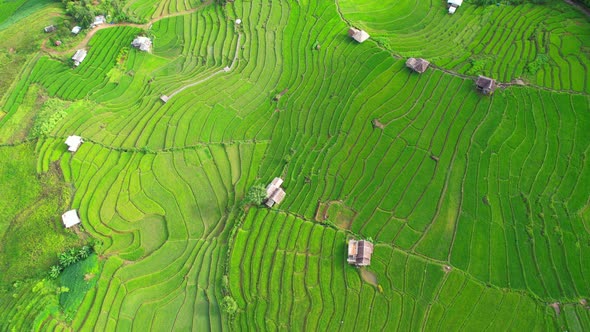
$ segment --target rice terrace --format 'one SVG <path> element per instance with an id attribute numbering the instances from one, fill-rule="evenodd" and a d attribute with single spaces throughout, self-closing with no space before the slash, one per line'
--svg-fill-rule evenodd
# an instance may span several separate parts
<path id="1" fill-rule="evenodd" d="M 590 331 L 590 1 L 584 0 L 94 0 L 0 0 L 0 331 Z"/>

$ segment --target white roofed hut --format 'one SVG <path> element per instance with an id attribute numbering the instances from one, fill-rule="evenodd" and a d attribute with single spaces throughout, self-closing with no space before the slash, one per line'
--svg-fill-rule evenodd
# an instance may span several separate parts
<path id="1" fill-rule="evenodd" d="M 80 147 L 83 142 L 83 139 L 79 136 L 71 135 L 73 136 L 70 136 L 66 139 L 65 144 L 68 145 L 68 151 L 75 152 Z"/>
<path id="2" fill-rule="evenodd" d="M 106 19 L 104 15 L 97 15 L 99 16 L 95 16 L 94 22 L 91 25 L 91 27 L 95 27 L 99 25 L 105 24 L 106 23 Z"/>
<path id="3" fill-rule="evenodd" d="M 357 29 L 353 27 L 351 27 L 348 31 L 348 35 L 352 38 L 359 43 L 363 43 L 365 41 L 370 38 L 370 35 L 366 32 L 362 30 Z"/>
<path id="4" fill-rule="evenodd" d="M 265 203 L 268 207 L 272 207 L 275 204 L 280 204 L 285 197 L 286 193 L 280 186 L 282 185 L 283 181 L 281 178 L 276 177 L 272 181 L 267 187 L 266 190 L 267 197 Z"/>
<path id="5" fill-rule="evenodd" d="M 51 25 L 44 28 L 44 30 L 45 33 L 48 33 L 56 31 L 58 29 L 54 26 L 56 25 Z"/>
<path id="6" fill-rule="evenodd" d="M 77 35 L 78 34 L 79 34 L 82 28 L 79 26 L 75 26 L 71 31 L 72 33 Z"/>
<path id="7" fill-rule="evenodd" d="M 476 88 L 484 94 L 486 95 L 490 95 L 494 92 L 497 87 L 496 81 L 494 79 L 483 76 L 479 76 L 477 80 L 476 81 Z"/>
<path id="8" fill-rule="evenodd" d="M 456 9 L 462 5 L 463 0 L 448 0 L 447 5 L 448 3 L 448 12 L 451 14 L 455 13 Z"/>
<path id="9" fill-rule="evenodd" d="M 80 224 L 81 221 L 78 215 L 76 210 L 74 209 L 75 210 L 70 210 L 62 214 L 62 221 L 65 227 L 65 228 L 69 228 L 75 225 Z"/>
<path id="10" fill-rule="evenodd" d="M 416 72 L 421 74 L 425 72 L 428 67 L 430 63 L 426 60 L 421 58 L 409 58 L 406 62 L 406 66 Z"/>
<path id="11" fill-rule="evenodd" d="M 348 243 L 348 253 L 347 262 L 352 265 L 359 266 L 369 266 L 371 262 L 371 258 L 373 251 L 374 246 L 371 242 L 364 240 L 358 240 L 351 239 Z"/>
<path id="12" fill-rule="evenodd" d="M 151 50 L 152 44 L 151 40 L 147 37 L 143 36 L 138 36 L 131 42 L 132 46 L 140 50 L 141 51 L 148 52 Z"/>
<path id="13" fill-rule="evenodd" d="M 87 54 L 87 51 L 83 49 L 79 49 L 81 50 L 77 50 L 72 59 L 74 62 L 74 66 L 76 67 L 80 65 L 80 64 L 85 58 Z"/>

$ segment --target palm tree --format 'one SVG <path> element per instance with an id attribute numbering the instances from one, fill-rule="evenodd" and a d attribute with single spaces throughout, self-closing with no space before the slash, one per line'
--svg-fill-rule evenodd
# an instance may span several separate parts
<path id="1" fill-rule="evenodd" d="M 59 275 L 61 273 L 61 269 L 59 265 L 54 265 L 50 267 L 49 277 L 52 279 L 56 279 Z"/>

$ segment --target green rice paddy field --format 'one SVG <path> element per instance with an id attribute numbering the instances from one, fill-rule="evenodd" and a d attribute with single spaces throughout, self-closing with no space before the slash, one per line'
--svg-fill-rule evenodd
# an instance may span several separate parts
<path id="1" fill-rule="evenodd" d="M 58 168 L 71 193 L 68 206 L 79 210 L 84 232 L 98 241 L 88 284 L 75 279 L 85 272 L 70 271 L 61 276 L 74 286 L 66 312 L 54 289 L 60 281 L 43 280 L 43 275 L 3 286 L 0 296 L 0 330 L 101 331 L 191 330 L 448 331 L 582 331 L 590 329 L 590 24 L 590 17 L 557 0 L 544 5 L 498 5 L 478 7 L 467 1 L 451 17 L 443 2 L 425 0 L 237 1 L 221 5 L 208 2 L 127 0 L 126 10 L 150 22 L 146 33 L 154 39 L 153 53 L 143 53 L 128 47 L 135 36 L 145 31 L 139 26 L 110 26 L 97 31 L 85 46 L 89 56 L 74 70 L 67 61 L 84 37 L 80 36 L 58 51 L 33 52 L 0 100 L 0 143 L 3 154 L 31 155 L 39 177 Z M 265 183 L 282 176 L 287 198 L 271 209 L 240 204 L 251 186 Z M 371 265 L 361 270 L 346 263 L 346 242 L 352 238 L 371 239 L 376 245 Z M 507 83 L 520 78 L 525 85 L 503 85 L 490 97 L 476 92 L 473 79 L 481 73 Z M 43 136 L 33 137 L 30 132 L 49 100 L 62 108 Z M 422 75 L 410 72 L 404 65 L 407 56 L 423 56 L 434 64 Z M 373 37 L 360 45 L 346 35 L 350 24 L 364 29 Z M 63 140 L 74 133 L 86 141 L 75 154 L 68 152 Z M 227 295 L 235 299 L 238 309 L 233 315 L 222 311 L 221 302 Z M 4 208 L 7 220 L 0 221 L 1 237 L 19 212 Z M 56 11 L 42 1 L 22 7 L 27 11 Z M 5 1 L 0 6 L 17 15 L 20 2 Z M 197 81 L 164 104 L 160 98 Z M 17 18 L 8 28 L 19 27 L 27 18 Z M 61 224 L 58 212 L 50 222 Z M 0 172 L 6 178 L 19 172 Z"/>

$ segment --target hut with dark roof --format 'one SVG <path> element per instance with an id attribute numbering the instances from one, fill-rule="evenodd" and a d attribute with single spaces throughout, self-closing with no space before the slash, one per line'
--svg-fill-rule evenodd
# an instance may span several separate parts
<path id="1" fill-rule="evenodd" d="M 476 81 L 476 88 L 484 94 L 486 95 L 490 95 L 494 92 L 497 87 L 496 81 L 494 79 L 483 76 L 479 76 L 477 80 Z"/>
<path id="2" fill-rule="evenodd" d="M 406 66 L 414 71 L 418 73 L 424 73 L 428 67 L 430 63 L 426 60 L 421 58 L 409 58 L 406 62 Z"/>

